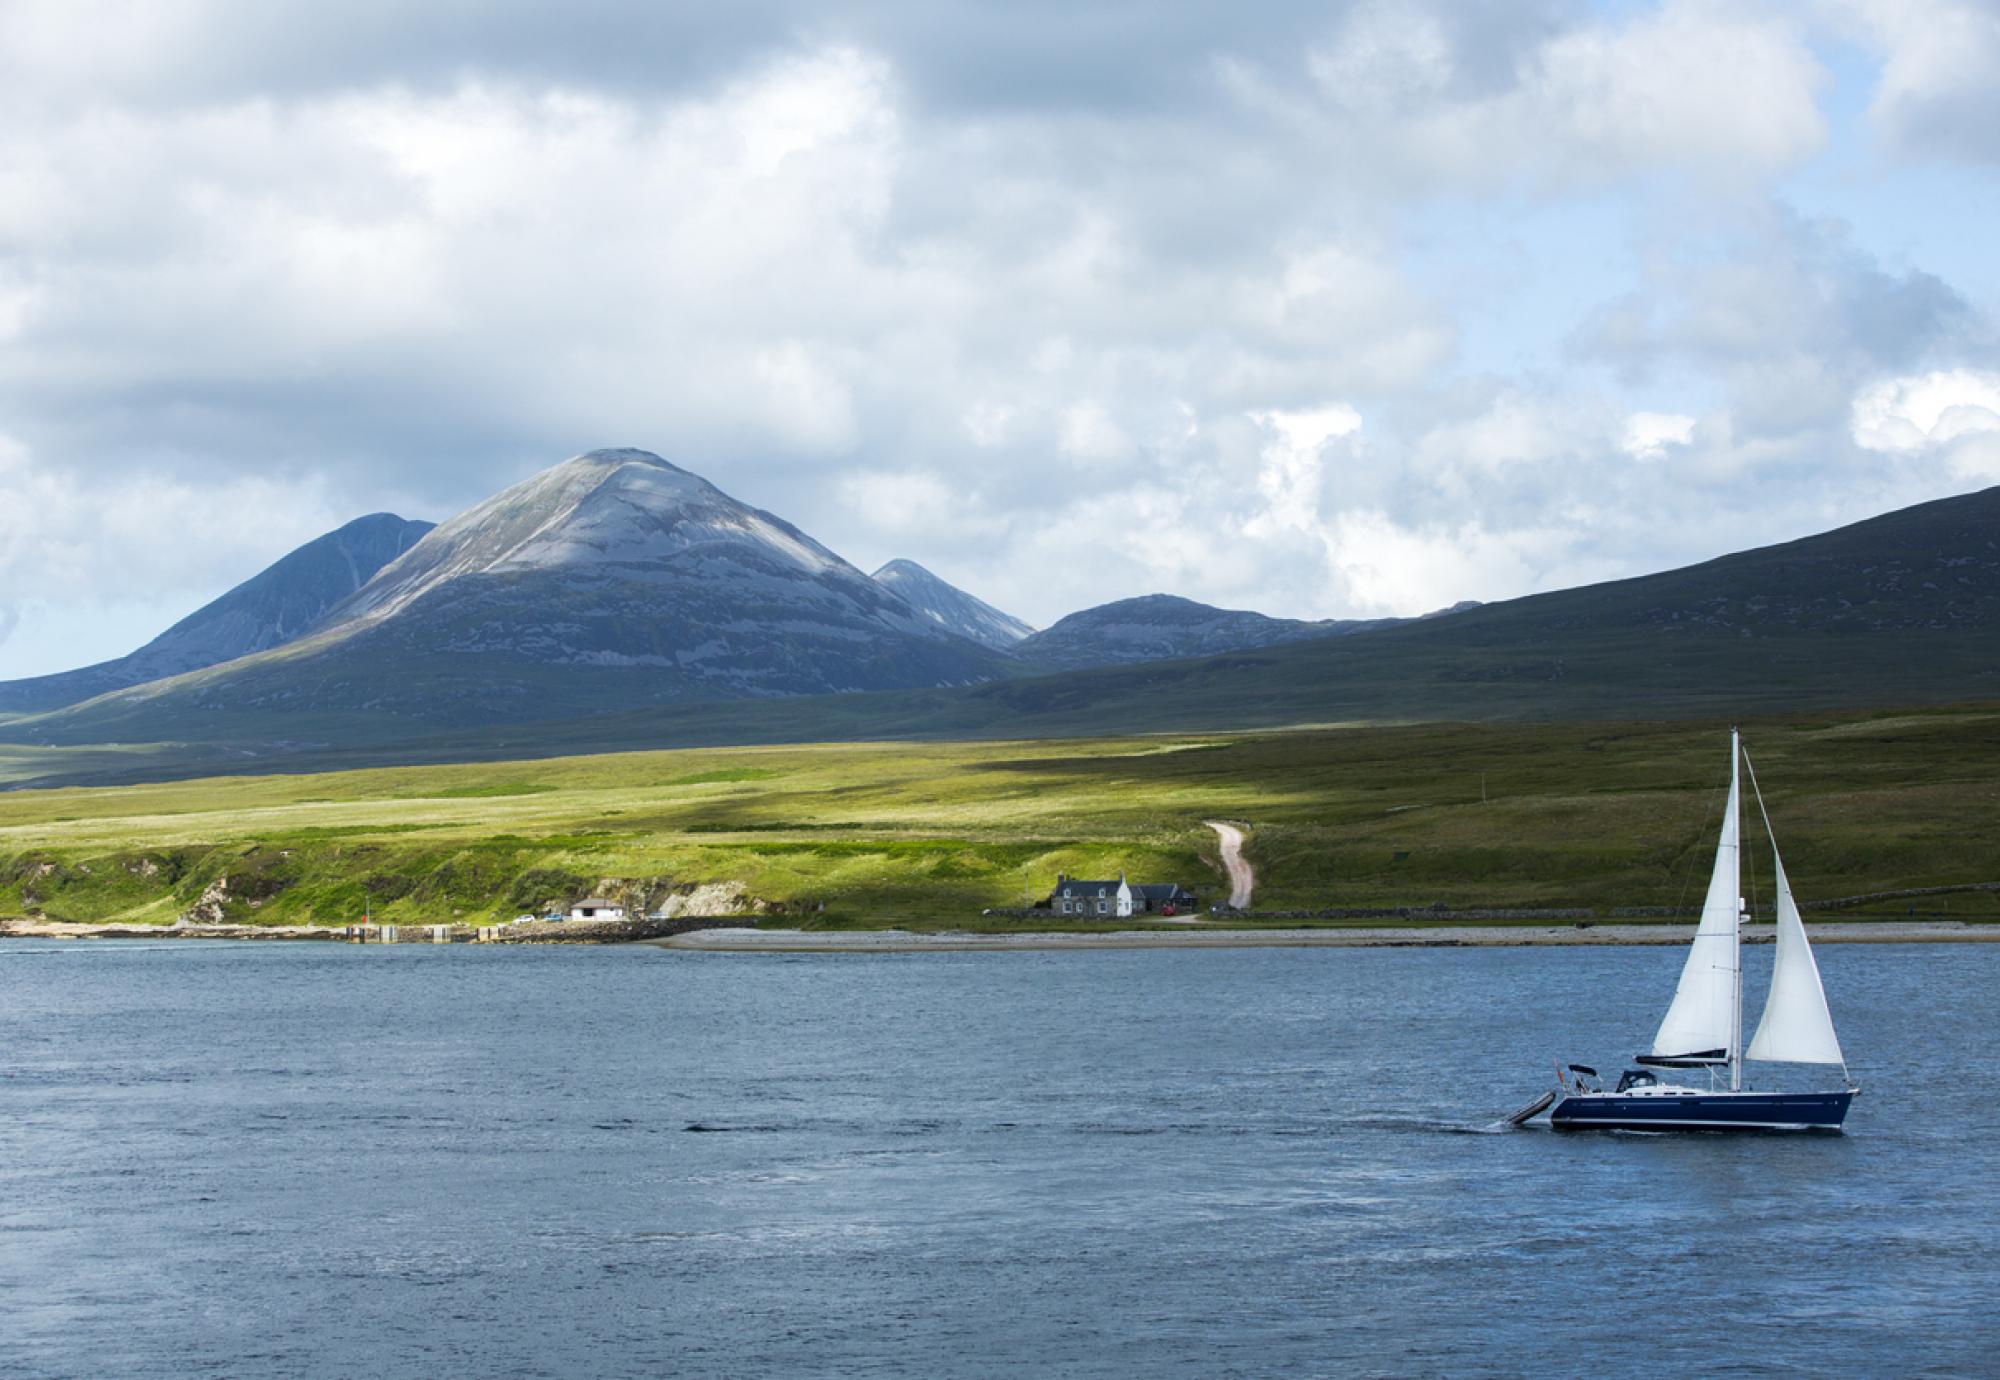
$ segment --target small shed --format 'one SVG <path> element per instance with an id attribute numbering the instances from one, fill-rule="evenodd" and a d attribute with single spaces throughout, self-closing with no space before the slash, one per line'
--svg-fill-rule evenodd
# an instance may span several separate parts
<path id="1" fill-rule="evenodd" d="M 600 898 L 586 898 L 575 903 L 570 910 L 569 916 L 570 920 L 591 921 L 616 921 L 625 919 L 625 910 L 623 906 L 611 900 Z"/>

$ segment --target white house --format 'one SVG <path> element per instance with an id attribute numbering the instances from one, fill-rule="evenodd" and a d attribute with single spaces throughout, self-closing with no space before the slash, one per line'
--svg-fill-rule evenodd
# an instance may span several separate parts
<path id="1" fill-rule="evenodd" d="M 625 909 L 615 902 L 600 898 L 587 898 L 573 904 L 569 914 L 570 920 L 587 921 L 616 921 L 625 919 Z"/>
<path id="2" fill-rule="evenodd" d="M 1107 916 L 1128 917 L 1133 914 L 1134 898 L 1132 890 L 1122 875 L 1115 881 L 1088 881 L 1059 876 L 1057 886 L 1051 897 L 1051 909 L 1058 914 L 1080 916 Z"/>
<path id="3" fill-rule="evenodd" d="M 1122 875 L 1115 881 L 1096 881 L 1075 879 L 1059 874 L 1056 887 L 1046 904 L 1055 914 L 1077 917 L 1125 917 L 1154 914 L 1193 914 L 1198 904 L 1198 897 L 1176 883 L 1132 885 Z"/>

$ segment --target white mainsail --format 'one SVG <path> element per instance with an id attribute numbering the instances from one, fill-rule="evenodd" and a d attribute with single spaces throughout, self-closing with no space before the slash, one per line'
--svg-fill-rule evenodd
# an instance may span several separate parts
<path id="1" fill-rule="evenodd" d="M 1702 915 L 1672 1003 L 1656 1035 L 1651 1054 L 1661 1059 L 1720 1050 L 1734 1056 L 1738 1030 L 1738 1002 L 1740 875 L 1739 775 L 1735 737 L 1732 733 L 1731 780 L 1724 822 Z"/>
<path id="2" fill-rule="evenodd" d="M 1761 1022 L 1746 1052 L 1746 1058 L 1763 1061 L 1846 1066 L 1832 1023 L 1817 965 L 1772 835 L 1777 891 L 1777 928 L 1772 980 Z"/>

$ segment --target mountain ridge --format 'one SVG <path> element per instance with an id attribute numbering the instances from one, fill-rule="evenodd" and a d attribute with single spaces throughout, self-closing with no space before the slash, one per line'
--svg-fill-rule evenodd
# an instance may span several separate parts
<path id="1" fill-rule="evenodd" d="M 934 626 L 898 597 L 784 520 L 736 501 L 706 481 L 648 452 L 616 448 L 577 455 L 474 505 L 431 531 L 320 619 L 310 636 L 265 653 L 101 696 L 75 715 L 141 719 L 165 706 L 200 720 L 306 705 L 310 710 L 444 724 L 517 721 L 556 708 L 588 714 L 681 699 L 821 693 L 971 683 L 1005 672 L 995 653 Z"/>
<path id="2" fill-rule="evenodd" d="M 953 585 L 913 560 L 897 557 L 874 571 L 869 577 L 893 591 L 920 614 L 946 629 L 999 651 L 1007 651 L 1036 631 L 1033 627 Z"/>
<path id="3" fill-rule="evenodd" d="M 38 780 L 119 779 L 150 771 L 271 769 L 607 751 L 634 747 L 827 740 L 1090 736 L 1165 731 L 1221 731 L 1343 722 L 1567 717 L 1609 721 L 2000 700 L 2000 669 L 1991 651 L 2000 625 L 2000 487 L 1926 503 L 1826 532 L 1669 571 L 1531 596 L 1344 636 L 1320 637 L 1215 656 L 860 694 L 639 704 L 587 716 L 557 702 L 503 730 L 402 721 L 350 710 L 308 714 L 274 704 L 219 720 L 191 709 L 186 699 L 160 704 L 109 697 L 72 710 L 0 725 L 0 742 L 62 744 L 163 742 L 148 769 L 126 748 L 58 757 Z"/>
<path id="4" fill-rule="evenodd" d="M 29 712 L 59 708 L 127 687 L 206 668 L 290 643 L 311 632 L 332 608 L 367 584 L 381 568 L 399 557 L 435 526 L 384 512 L 361 516 L 299 547 L 176 623 L 127 656 L 72 670 L 0 683 L 0 711 Z"/>
<path id="5" fill-rule="evenodd" d="M 1320 637 L 1346 635 L 1402 621 L 1397 619 L 1312 621 L 1276 618 L 1253 611 L 1220 608 L 1178 596 L 1157 593 L 1110 602 L 1072 613 L 1014 647 L 1015 656 L 1035 670 L 1048 671 L 1140 663 L 1245 650 Z"/>

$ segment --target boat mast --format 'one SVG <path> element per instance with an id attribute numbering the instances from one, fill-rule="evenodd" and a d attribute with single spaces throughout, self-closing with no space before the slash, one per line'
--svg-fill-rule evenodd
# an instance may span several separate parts
<path id="1" fill-rule="evenodd" d="M 1732 725 L 1731 744 L 1731 784 L 1730 801 L 1738 806 L 1738 834 L 1739 844 L 1735 861 L 1737 874 L 1735 903 L 1736 919 L 1731 938 L 1731 964 L 1733 972 L 1733 994 L 1732 1025 L 1729 1051 L 1731 1091 L 1740 1091 L 1742 1063 L 1742 977 L 1741 948 L 1742 902 L 1740 873 L 1741 841 L 1738 780 L 1741 758 L 1739 729 Z"/>

